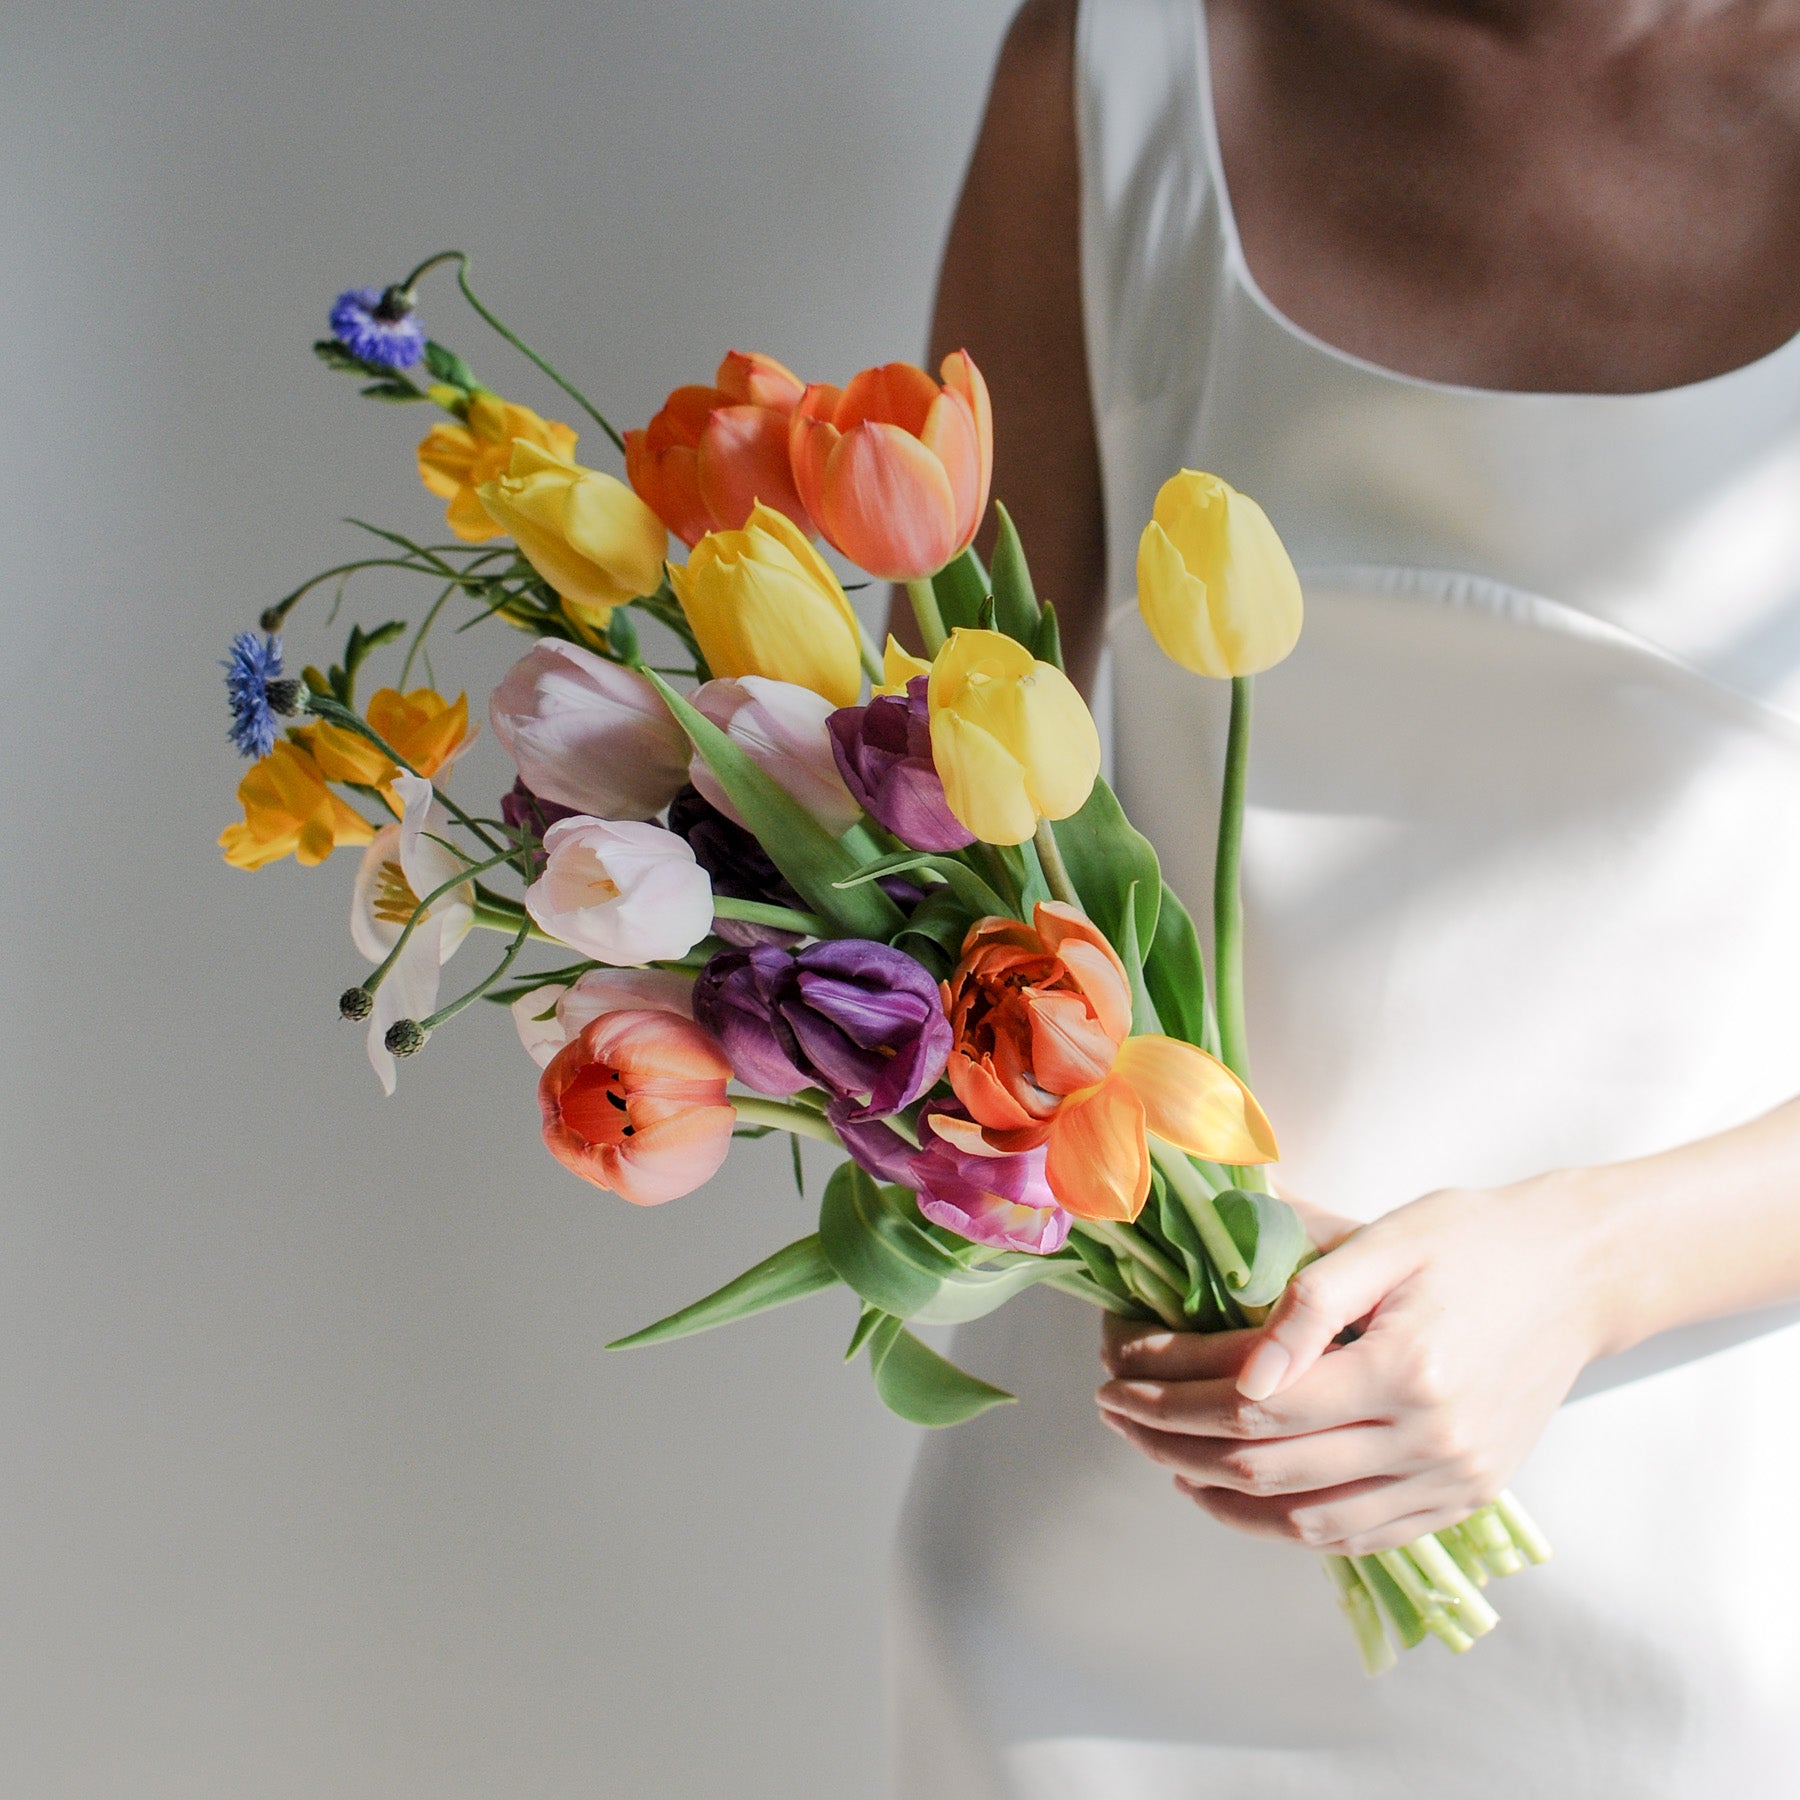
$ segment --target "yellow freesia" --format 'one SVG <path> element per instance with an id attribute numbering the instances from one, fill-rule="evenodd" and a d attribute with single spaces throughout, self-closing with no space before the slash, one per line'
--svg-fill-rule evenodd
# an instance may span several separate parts
<path id="1" fill-rule="evenodd" d="M 838 579 L 801 530 L 782 514 L 758 502 L 743 529 L 708 532 L 693 548 L 685 567 L 671 566 L 670 579 L 689 624 L 714 677 L 764 676 L 809 688 L 841 707 L 855 704 L 861 689 L 860 638 L 855 617 Z"/>
<path id="2" fill-rule="evenodd" d="M 420 477 L 428 490 L 447 501 L 446 522 L 457 537 L 477 544 L 505 534 L 490 516 L 478 496 L 478 487 L 508 471 L 514 441 L 526 441 L 564 461 L 572 460 L 579 435 L 566 424 L 542 418 L 530 408 L 504 401 L 497 395 L 480 391 L 469 398 L 465 424 L 439 423 L 418 446 L 417 459 Z"/>
<path id="3" fill-rule="evenodd" d="M 604 630 L 616 605 L 654 592 L 660 585 L 668 533 L 657 515 L 624 482 L 557 457 L 523 438 L 515 440 L 506 474 L 481 483 L 478 497 L 490 516 L 513 537 L 523 555 L 558 594 L 569 617 L 596 630 Z"/>
<path id="4" fill-rule="evenodd" d="M 1201 675 L 1222 678 L 1251 675 L 1275 665 L 1292 651 L 1301 630 L 1303 607 L 1300 583 L 1280 538 L 1258 504 L 1213 475 L 1185 469 L 1162 484 L 1139 546 L 1137 562 L 1138 601 L 1141 613 L 1160 647 L 1172 660 Z"/>
<path id="5" fill-rule="evenodd" d="M 373 694 L 367 706 L 367 723 L 420 775 L 430 779 L 471 742 L 466 694 L 451 702 L 428 687 L 405 693 L 386 687 Z M 400 769 L 365 737 L 327 720 L 300 728 L 297 734 L 327 780 L 378 788 L 397 814 L 403 807 L 391 784 Z"/>
<path id="6" fill-rule="evenodd" d="M 871 689 L 874 696 L 905 695 L 910 680 L 921 675 L 929 675 L 932 666 L 930 661 L 911 655 L 891 633 L 887 638 L 883 660 L 883 681 Z"/>
<path id="7" fill-rule="evenodd" d="M 1075 686 L 1055 666 L 1035 659 L 1025 647 L 999 632 L 962 628 L 954 630 L 931 666 L 928 696 L 932 758 L 954 817 L 985 843 L 1014 844 L 1033 837 L 1039 819 L 1059 819 L 1077 812 L 1089 797 L 1100 768 L 1100 740 L 1092 717 Z"/>
<path id="8" fill-rule="evenodd" d="M 283 739 L 248 771 L 236 791 L 245 813 L 244 821 L 228 826 L 218 840 L 226 861 L 234 867 L 254 871 L 293 853 L 302 865 L 317 865 L 341 845 L 366 845 L 376 837 L 375 828 L 353 808 L 331 792 L 316 762 L 302 747 Z"/>

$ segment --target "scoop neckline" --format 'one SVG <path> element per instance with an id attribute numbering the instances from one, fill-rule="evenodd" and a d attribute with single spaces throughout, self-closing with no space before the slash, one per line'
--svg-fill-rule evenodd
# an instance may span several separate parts
<path id="1" fill-rule="evenodd" d="M 1714 375 L 1666 387 L 1601 392 L 1582 390 L 1504 388 L 1444 381 L 1392 368 L 1331 343 L 1293 320 L 1266 295 L 1252 270 L 1242 244 L 1226 174 L 1216 114 L 1206 0 L 1191 0 L 1196 41 L 1197 85 L 1208 177 L 1214 192 L 1227 268 L 1252 305 L 1283 334 L 1338 365 L 1382 380 L 1427 392 L 1457 397 L 1471 396 L 1498 401 L 1543 403 L 1561 401 L 1614 405 L 1668 400 L 1673 397 L 1696 395 L 1755 376 L 1800 347 L 1800 330 L 1753 360 Z"/>

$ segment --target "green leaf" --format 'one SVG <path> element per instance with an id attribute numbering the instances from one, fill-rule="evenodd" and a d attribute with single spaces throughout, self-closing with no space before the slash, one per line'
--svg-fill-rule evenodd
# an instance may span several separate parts
<path id="1" fill-rule="evenodd" d="M 936 1298 L 910 1315 L 915 1323 L 946 1325 L 962 1324 L 987 1315 L 1027 1288 L 1050 1278 L 1058 1267 L 1051 1258 L 1020 1252 L 1016 1259 L 978 1269 L 965 1268 L 942 1284 Z"/>
<path id="2" fill-rule="evenodd" d="M 1164 882 L 1154 936 L 1144 967 L 1145 981 L 1165 1032 L 1216 1055 L 1219 1047 L 1216 1024 L 1208 1002 L 1206 969 L 1194 923 L 1176 893 Z"/>
<path id="3" fill-rule="evenodd" d="M 933 577 L 933 587 L 946 631 L 961 627 L 977 626 L 983 601 L 990 592 L 988 577 L 977 554 L 970 547 Z"/>
<path id="4" fill-rule="evenodd" d="M 1120 1275 L 1113 1254 L 1080 1231 L 1074 1231 L 1068 1241 L 1096 1284 L 1126 1304 L 1134 1314 L 1139 1310 L 1128 1288 Z"/>
<path id="5" fill-rule="evenodd" d="M 1004 901 L 974 870 L 952 856 L 909 850 L 895 853 L 863 866 L 841 880 L 839 886 L 849 889 L 868 885 L 887 875 L 926 869 L 941 877 L 955 896 L 972 912 L 979 916 L 1012 916 Z"/>
<path id="6" fill-rule="evenodd" d="M 606 631 L 607 646 L 614 658 L 623 664 L 633 664 L 641 660 L 638 634 L 628 608 L 616 607 L 611 614 Z"/>
<path id="7" fill-rule="evenodd" d="M 931 890 L 909 915 L 906 924 L 895 937 L 894 944 L 927 965 L 943 980 L 958 957 L 975 915 L 954 890 L 947 886 Z"/>
<path id="8" fill-rule="evenodd" d="M 860 1308 L 857 1322 L 844 1355 L 845 1363 L 853 1361 L 881 1324 L 892 1317 L 864 1301 Z M 894 1327 L 898 1327 L 902 1321 L 893 1320 Z"/>
<path id="9" fill-rule="evenodd" d="M 312 352 L 321 363 L 333 370 L 381 379 L 387 378 L 391 373 L 387 366 L 363 360 L 355 355 L 342 341 L 335 338 L 327 338 L 313 342 Z"/>
<path id="10" fill-rule="evenodd" d="M 994 508 L 998 523 L 991 576 L 997 629 L 1038 653 L 1041 613 L 1019 535 L 1005 507 L 996 500 Z"/>
<path id="11" fill-rule="evenodd" d="M 886 943 L 904 920 L 900 911 L 877 886 L 853 882 L 859 871 L 855 857 L 722 731 L 650 669 L 646 673 L 751 830 L 782 873 L 815 911 L 836 925 L 843 935 L 872 938 Z"/>
<path id="12" fill-rule="evenodd" d="M 389 375 L 358 390 L 362 396 L 397 404 L 407 404 L 427 401 L 430 397 L 410 381 L 402 377 Z"/>
<path id="13" fill-rule="evenodd" d="M 1038 660 L 1048 663 L 1060 670 L 1064 668 L 1059 626 L 1054 606 L 1049 602 L 1043 602 L 1041 610 L 1041 617 L 1034 654 Z"/>
<path id="14" fill-rule="evenodd" d="M 1162 1029 L 1156 1007 L 1146 985 L 1143 968 L 1143 954 L 1139 944 L 1137 928 L 1138 910 L 1136 903 L 1139 884 L 1134 881 L 1130 885 L 1120 916 L 1121 932 L 1116 946 L 1129 978 L 1132 1002 L 1132 1031 L 1138 1034 L 1160 1034 Z"/>
<path id="15" fill-rule="evenodd" d="M 891 1204 L 883 1190 L 854 1162 L 845 1162 L 829 1178 L 820 1207 L 819 1236 L 823 1251 L 840 1278 L 870 1304 L 903 1319 L 932 1303 L 944 1282 L 961 1271 L 955 1259 Z"/>
<path id="16" fill-rule="evenodd" d="M 464 359 L 437 342 L 427 339 L 424 355 L 425 366 L 435 380 L 461 388 L 466 392 L 481 392 L 481 385 Z"/>
<path id="17" fill-rule="evenodd" d="M 997 1405 L 1011 1402 L 1016 1397 L 959 1369 L 904 1329 L 882 1332 L 871 1344 L 876 1390 L 882 1400 L 897 1416 L 921 1426 L 940 1428 L 964 1422 Z"/>
<path id="18" fill-rule="evenodd" d="M 662 1342 L 723 1325 L 799 1299 L 835 1284 L 839 1278 L 825 1255 L 817 1233 L 790 1244 L 709 1295 L 651 1325 L 610 1343 L 606 1348 L 614 1350 Z"/>
<path id="19" fill-rule="evenodd" d="M 1055 822 L 1053 829 L 1072 882 L 1086 910 L 1117 949 L 1125 938 L 1125 911 L 1135 890 L 1135 937 L 1140 950 L 1154 943 L 1163 886 L 1154 847 L 1130 823 L 1105 780 L 1097 778 L 1085 806 L 1068 818 Z"/>
<path id="20" fill-rule="evenodd" d="M 1215 1199 L 1215 1208 L 1250 1268 L 1246 1279 L 1232 1290 L 1239 1306 L 1265 1306 L 1281 1294 L 1309 1246 L 1305 1229 L 1296 1211 L 1285 1202 L 1269 1194 L 1230 1188 Z"/>

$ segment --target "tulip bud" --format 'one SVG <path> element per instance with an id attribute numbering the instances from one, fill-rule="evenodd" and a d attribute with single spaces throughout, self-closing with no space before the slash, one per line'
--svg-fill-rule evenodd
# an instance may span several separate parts
<path id="1" fill-rule="evenodd" d="M 525 892 L 524 903 L 532 918 L 552 937 L 601 962 L 619 967 L 680 958 L 707 934 L 712 922 L 712 888 L 686 840 L 657 825 L 630 821 L 610 822 L 579 816 L 559 821 L 545 834 L 546 870 Z"/>
<path id="2" fill-rule="evenodd" d="M 685 566 L 670 566 L 670 581 L 711 672 L 716 677 L 759 675 L 809 688 L 838 706 L 854 703 L 861 687 L 860 636 L 855 616 L 836 577 L 799 528 L 781 513 L 758 503 L 743 530 L 710 532 L 696 545 Z"/>
<path id="3" fill-rule="evenodd" d="M 713 387 L 687 386 L 676 389 L 645 429 L 625 432 L 626 471 L 632 487 L 682 541 L 692 547 L 709 530 L 742 528 L 757 500 L 790 518 L 810 537 L 811 522 L 795 488 L 788 452 L 788 421 L 805 385 L 780 363 L 765 355 L 732 351 L 720 362 Z"/>
<path id="4" fill-rule="evenodd" d="M 508 474 L 479 486 L 480 502 L 495 522 L 512 535 L 520 551 L 558 595 L 570 617 L 598 631 L 605 627 L 615 606 L 658 589 L 668 534 L 652 510 L 619 480 L 562 460 L 522 438 L 513 442 Z"/>
<path id="5" fill-rule="evenodd" d="M 971 544 L 987 506 L 993 455 L 992 413 L 985 381 L 965 350 L 944 358 L 941 384 L 912 364 L 893 363 L 860 372 L 841 390 L 823 383 L 808 388 L 792 415 L 789 443 L 794 478 L 804 504 L 831 545 L 872 574 L 893 581 L 931 576 Z"/>
<path id="6" fill-rule="evenodd" d="M 1100 768 L 1100 743 L 1097 728 L 1080 694 L 1062 671 L 1036 659 L 1017 641 L 993 631 L 958 628 L 934 661 L 928 683 L 930 750 L 951 814 L 981 842 L 1012 845 L 1033 837 L 1039 819 L 1067 818 L 1087 802 Z"/>
<path id="7" fill-rule="evenodd" d="M 839 836 L 861 817 L 861 808 L 840 774 L 827 727 L 834 710 L 831 703 L 810 688 L 754 676 L 706 682 L 689 696 L 694 707 L 724 731 L 750 758 L 808 810 L 832 836 Z M 717 810 L 739 827 L 745 824 L 702 756 L 692 755 L 689 778 L 696 789 Z"/>
<path id="8" fill-rule="evenodd" d="M 533 796 L 601 818 L 647 818 L 661 810 L 685 782 L 690 744 L 660 696 L 642 674 L 606 660 L 581 646 L 546 638 L 519 660 L 496 687 L 489 701 L 489 720 Z"/>
<path id="9" fill-rule="evenodd" d="M 1139 545 L 1137 571 L 1139 608 L 1154 638 L 1168 657 L 1195 673 L 1221 679 L 1254 674 L 1275 665 L 1292 651 L 1301 629 L 1303 607 L 1300 583 L 1282 542 L 1259 505 L 1211 474 L 1185 469 L 1162 484 Z"/>

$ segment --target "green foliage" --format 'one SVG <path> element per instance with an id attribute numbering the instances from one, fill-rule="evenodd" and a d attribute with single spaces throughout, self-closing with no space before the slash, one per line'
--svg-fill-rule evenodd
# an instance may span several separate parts
<path id="1" fill-rule="evenodd" d="M 870 1351 L 877 1394 L 890 1411 L 911 1423 L 930 1428 L 943 1428 L 964 1422 L 994 1407 L 1014 1401 L 1013 1395 L 963 1371 L 928 1347 L 896 1321 L 871 1336 Z"/>
<path id="2" fill-rule="evenodd" d="M 1106 782 L 1097 777 L 1091 794 L 1080 811 L 1054 824 L 1053 830 L 1073 884 L 1086 911 L 1117 949 L 1126 940 L 1126 906 L 1133 907 L 1136 943 L 1141 950 L 1154 943 L 1163 888 L 1158 861 L 1152 845 L 1130 823 Z"/>
<path id="3" fill-rule="evenodd" d="M 1041 616 L 1034 653 L 1038 660 L 1048 663 L 1060 670 L 1064 669 L 1064 664 L 1059 625 L 1054 606 L 1048 602 L 1043 602 L 1041 609 Z"/>
<path id="4" fill-rule="evenodd" d="M 994 627 L 1038 654 L 1041 613 L 1019 535 L 1004 505 L 994 502 L 998 525 L 991 576 L 995 613 Z"/>
<path id="5" fill-rule="evenodd" d="M 727 1324 L 782 1305 L 834 1285 L 840 1277 L 825 1256 L 817 1233 L 788 1245 L 711 1294 L 650 1325 L 609 1344 L 608 1349 L 620 1349 L 662 1342 Z"/>
<path id="6" fill-rule="evenodd" d="M 652 670 L 646 672 L 744 820 L 785 877 L 812 908 L 846 935 L 888 941 L 903 922 L 901 913 L 877 885 L 852 880 L 859 872 L 856 859 L 734 742 Z"/>
<path id="7" fill-rule="evenodd" d="M 978 916 L 1011 916 L 1010 910 L 1000 895 L 969 867 L 955 857 L 906 849 L 865 865 L 840 881 L 839 885 L 845 889 L 871 885 L 884 876 L 924 870 L 941 877 L 952 894 L 972 913 Z"/>
<path id="8" fill-rule="evenodd" d="M 425 366 L 434 380 L 462 389 L 466 393 L 485 391 L 465 360 L 445 347 L 432 340 L 427 340 L 424 355 Z"/>
<path id="9" fill-rule="evenodd" d="M 360 626 L 353 626 L 347 640 L 342 663 L 333 665 L 325 675 L 330 691 L 344 706 L 354 708 L 356 679 L 363 663 L 373 651 L 403 635 L 406 629 L 405 621 L 390 620 L 366 634 Z"/>
<path id="10" fill-rule="evenodd" d="M 978 626 L 983 603 L 990 591 L 987 573 L 975 551 L 971 548 L 966 550 L 931 579 L 945 631 Z"/>
<path id="11" fill-rule="evenodd" d="M 1162 1028 L 1158 1012 L 1146 984 L 1143 966 L 1144 957 L 1138 938 L 1138 882 L 1130 884 L 1120 915 L 1121 930 L 1116 946 L 1127 973 L 1132 997 L 1132 1032 L 1140 1034 L 1160 1033 Z"/>
<path id="12" fill-rule="evenodd" d="M 925 965 L 940 980 L 945 979 L 959 956 L 961 947 L 975 916 L 955 891 L 947 886 L 930 891 L 908 917 L 906 924 L 894 939 L 894 944 Z"/>
<path id="13" fill-rule="evenodd" d="M 1217 1028 L 1209 1005 L 1205 966 L 1194 922 L 1173 890 L 1164 882 L 1154 935 L 1144 969 L 1145 981 L 1165 1032 L 1217 1055 L 1218 1048 Z"/>
<path id="14" fill-rule="evenodd" d="M 1250 1268 L 1244 1282 L 1234 1285 L 1234 1297 L 1240 1306 L 1265 1306 L 1279 1297 L 1309 1247 L 1304 1226 L 1292 1206 L 1270 1194 L 1229 1188 L 1215 1199 L 1215 1209 Z"/>

